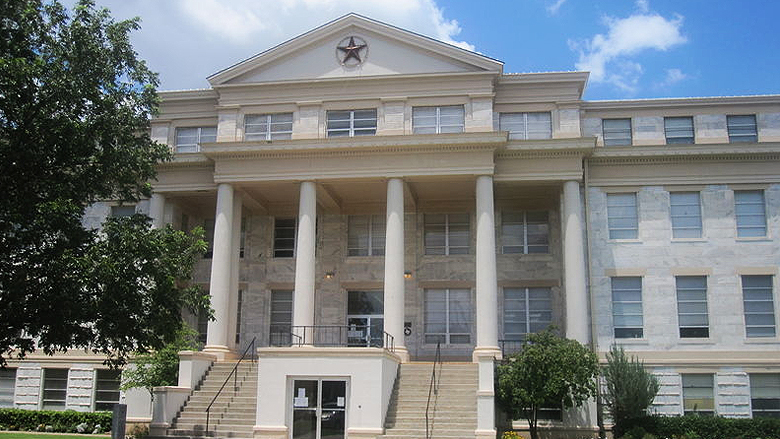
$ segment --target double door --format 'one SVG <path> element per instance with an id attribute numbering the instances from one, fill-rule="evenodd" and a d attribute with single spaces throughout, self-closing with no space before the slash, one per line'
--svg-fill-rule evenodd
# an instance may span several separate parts
<path id="1" fill-rule="evenodd" d="M 345 432 L 346 410 L 347 405 L 346 396 L 346 381 L 342 380 L 322 379 L 294 379 L 293 383 L 292 414 L 293 425 L 292 430 L 292 439 L 345 439 Z"/>

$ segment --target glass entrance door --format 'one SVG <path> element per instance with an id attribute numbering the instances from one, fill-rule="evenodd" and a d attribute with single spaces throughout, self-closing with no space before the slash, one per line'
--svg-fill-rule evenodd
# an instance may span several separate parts
<path id="1" fill-rule="evenodd" d="M 384 330 L 383 325 L 383 291 L 348 291 L 348 313 L 347 317 L 348 333 L 348 346 L 357 347 L 363 346 L 368 347 L 382 347 Z"/>
<path id="2" fill-rule="evenodd" d="M 293 416 L 292 439 L 345 439 L 346 382 L 342 380 L 307 379 L 293 381 Z"/>

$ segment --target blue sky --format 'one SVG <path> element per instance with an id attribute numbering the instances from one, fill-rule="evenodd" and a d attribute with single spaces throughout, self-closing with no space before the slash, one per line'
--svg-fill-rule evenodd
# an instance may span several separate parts
<path id="1" fill-rule="evenodd" d="M 161 77 L 163 90 L 208 87 L 206 76 L 351 11 L 482 53 L 505 62 L 504 72 L 526 72 L 588 70 L 591 74 L 585 98 L 589 100 L 668 97 L 780 94 L 780 33 L 776 22 L 780 12 L 780 1 L 698 0 L 631 0 L 609 1 L 583 0 L 507 0 L 486 2 L 474 0 L 140 0 L 97 0 L 98 5 L 109 7 L 117 18 L 142 17 L 142 29 L 132 37 L 137 51 Z"/>

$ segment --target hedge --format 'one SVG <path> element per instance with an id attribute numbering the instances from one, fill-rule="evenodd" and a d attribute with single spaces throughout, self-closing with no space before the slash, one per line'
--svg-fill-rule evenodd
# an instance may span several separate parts
<path id="1" fill-rule="evenodd" d="M 726 418 L 714 416 L 689 415 L 685 416 L 650 416 L 626 421 L 624 430 L 629 438 L 637 437 L 643 431 L 661 438 L 684 437 L 694 439 L 698 438 L 707 439 L 765 439 L 780 438 L 780 419 L 768 418 L 756 418 L 752 419 L 744 418 Z"/>
<path id="2" fill-rule="evenodd" d="M 72 433 L 77 432 L 76 427 L 83 423 L 88 426 L 85 432 L 91 433 L 96 425 L 100 425 L 102 432 L 110 432 L 112 421 L 112 412 L 79 412 L 71 410 L 63 411 L 58 411 L 11 409 L 0 409 L 0 430 L 25 431 L 35 431 L 50 425 L 53 432 Z"/>

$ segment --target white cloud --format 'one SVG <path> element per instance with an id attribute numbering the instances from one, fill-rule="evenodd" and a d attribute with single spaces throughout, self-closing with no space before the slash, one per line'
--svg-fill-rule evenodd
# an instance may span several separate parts
<path id="1" fill-rule="evenodd" d="M 646 0 L 640 0 L 636 2 L 637 12 L 625 18 L 604 17 L 604 22 L 608 29 L 607 35 L 597 34 L 590 40 L 583 43 L 569 41 L 571 48 L 579 52 L 579 60 L 575 65 L 577 69 L 591 71 L 590 80 L 596 83 L 602 82 L 611 83 L 619 88 L 630 92 L 635 90 L 642 72 L 642 65 L 630 59 L 642 51 L 651 50 L 665 51 L 687 41 L 681 32 L 683 17 L 677 16 L 670 20 L 650 11 Z"/>
<path id="2" fill-rule="evenodd" d="M 677 83 L 683 80 L 689 77 L 678 68 L 666 69 L 666 76 L 662 84 L 664 86 L 669 86 Z"/>
<path id="3" fill-rule="evenodd" d="M 554 2 L 554 3 L 547 6 L 546 9 L 549 14 L 553 15 L 557 14 L 557 13 L 561 7 L 566 1 L 567 0 L 558 0 Z"/>

